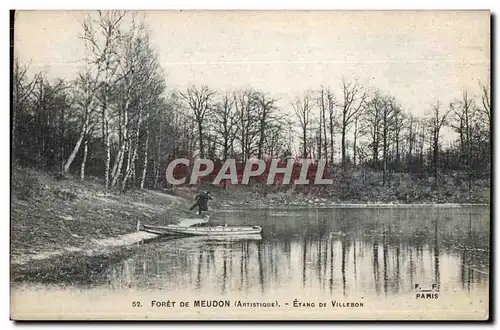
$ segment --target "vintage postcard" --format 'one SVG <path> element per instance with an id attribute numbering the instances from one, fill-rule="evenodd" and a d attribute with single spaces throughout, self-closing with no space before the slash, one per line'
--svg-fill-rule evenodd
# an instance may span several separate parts
<path id="1" fill-rule="evenodd" d="M 490 83 L 490 12 L 486 10 L 355 11 L 145 10 L 130 11 L 22 10 L 12 14 L 11 201 L 11 319 L 16 320 L 489 320 L 490 313 L 492 129 Z"/>

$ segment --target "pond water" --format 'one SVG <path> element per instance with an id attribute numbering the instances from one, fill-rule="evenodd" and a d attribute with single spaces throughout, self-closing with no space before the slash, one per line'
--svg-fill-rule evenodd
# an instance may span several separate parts
<path id="1" fill-rule="evenodd" d="M 245 225 L 260 225 L 264 229 L 261 236 L 215 239 L 203 237 L 165 238 L 137 246 L 130 257 L 110 265 L 86 287 L 66 287 L 19 290 L 16 295 L 28 315 L 60 316 L 61 314 L 84 318 L 110 317 L 167 319 L 178 318 L 312 319 L 486 319 L 489 311 L 490 211 L 486 206 L 447 207 L 424 207 L 364 207 L 306 209 L 240 210 L 217 212 L 211 219 L 212 224 Z M 238 301 L 276 304 L 275 308 L 259 307 L 238 308 Z M 158 308 L 158 302 L 177 301 L 175 308 Z M 213 308 L 214 300 L 218 303 L 229 303 L 231 308 Z M 191 302 L 190 308 L 178 308 L 180 301 Z M 212 308 L 204 308 L 203 304 L 212 304 Z"/>
<path id="2" fill-rule="evenodd" d="M 260 239 L 252 237 L 215 239 L 198 237 L 166 239 L 142 246 L 133 257 L 110 267 L 102 276 L 100 284 L 116 288 L 125 287 L 146 288 L 169 291 L 190 290 L 197 292 L 224 295 L 228 293 L 260 293 L 264 296 L 277 290 L 292 291 L 299 296 L 316 291 L 343 296 L 354 295 L 407 295 L 415 292 L 416 283 L 422 288 L 433 288 L 442 292 L 483 290 L 488 287 L 490 210 L 484 207 L 450 208 L 429 207 L 425 208 L 362 208 L 287 210 L 241 210 L 216 214 L 213 224 L 243 225 L 259 225 L 264 228 Z"/>

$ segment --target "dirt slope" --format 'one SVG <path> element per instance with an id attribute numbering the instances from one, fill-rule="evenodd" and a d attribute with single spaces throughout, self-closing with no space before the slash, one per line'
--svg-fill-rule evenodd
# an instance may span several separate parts
<path id="1" fill-rule="evenodd" d="M 24 168 L 15 168 L 13 172 L 11 208 L 11 258 L 13 263 L 19 263 L 33 258 L 42 260 L 44 256 L 56 256 L 62 251 L 74 252 L 82 250 L 95 248 L 97 240 L 123 235 L 135 231 L 137 219 L 143 223 L 160 224 L 174 223 L 181 217 L 191 216 L 187 210 L 191 201 L 185 197 L 175 196 L 158 191 L 140 191 L 123 194 L 103 191 L 101 183 L 96 181 L 82 182 L 72 178 L 60 180 L 48 174 Z"/>

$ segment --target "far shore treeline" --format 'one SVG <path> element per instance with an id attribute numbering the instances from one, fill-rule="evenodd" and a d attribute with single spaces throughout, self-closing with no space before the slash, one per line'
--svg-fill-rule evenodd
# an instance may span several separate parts
<path id="1" fill-rule="evenodd" d="M 121 191 L 133 189 L 168 189 L 165 174 L 167 165 L 174 159 L 183 158 L 191 159 L 204 158 L 223 164 L 228 158 L 244 164 L 248 159 L 294 159 L 298 164 L 303 159 L 325 159 L 328 176 L 336 183 L 327 189 L 346 189 L 354 181 L 361 190 L 373 185 L 391 187 L 406 182 L 423 182 L 434 190 L 445 184 L 469 191 L 481 182 L 489 182 L 491 171 L 491 110 L 489 81 L 478 81 L 462 90 L 448 90 L 455 100 L 449 104 L 429 100 L 429 109 L 421 109 L 419 117 L 405 109 L 405 101 L 387 91 L 368 89 L 360 82 L 365 77 L 337 77 L 341 92 L 334 94 L 332 87 L 320 86 L 284 102 L 288 107 L 279 107 L 277 97 L 257 87 L 222 92 L 205 85 L 194 85 L 184 90 L 169 89 L 168 72 L 163 72 L 158 55 L 150 39 L 147 26 L 130 12 L 121 11 L 91 12 L 82 25 L 80 38 L 86 47 L 86 65 L 74 80 L 50 79 L 42 72 L 33 73 L 29 63 L 20 63 L 16 55 L 14 59 L 12 90 L 12 141 L 13 161 L 19 165 L 76 177 L 83 181 L 89 176 L 100 178 L 105 189 Z M 443 140 L 444 130 L 452 131 L 451 139 Z"/>

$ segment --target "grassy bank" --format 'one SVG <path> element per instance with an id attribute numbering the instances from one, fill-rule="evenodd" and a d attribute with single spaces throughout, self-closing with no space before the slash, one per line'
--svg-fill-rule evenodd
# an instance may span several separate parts
<path id="1" fill-rule="evenodd" d="M 136 191 L 125 194 L 104 191 L 100 180 L 91 180 L 84 182 L 71 178 L 61 179 L 54 175 L 27 168 L 13 168 L 11 200 L 11 258 L 13 263 L 22 263 L 35 257 L 42 259 L 44 254 L 49 257 L 57 251 L 65 250 L 70 253 L 77 249 L 82 250 L 94 248 L 96 240 L 123 235 L 135 230 L 137 220 L 153 224 L 164 224 L 173 223 L 181 217 L 191 216 L 186 210 L 189 206 L 192 193 L 188 191 L 179 192 L 179 196 L 175 196 L 158 191 Z"/>

